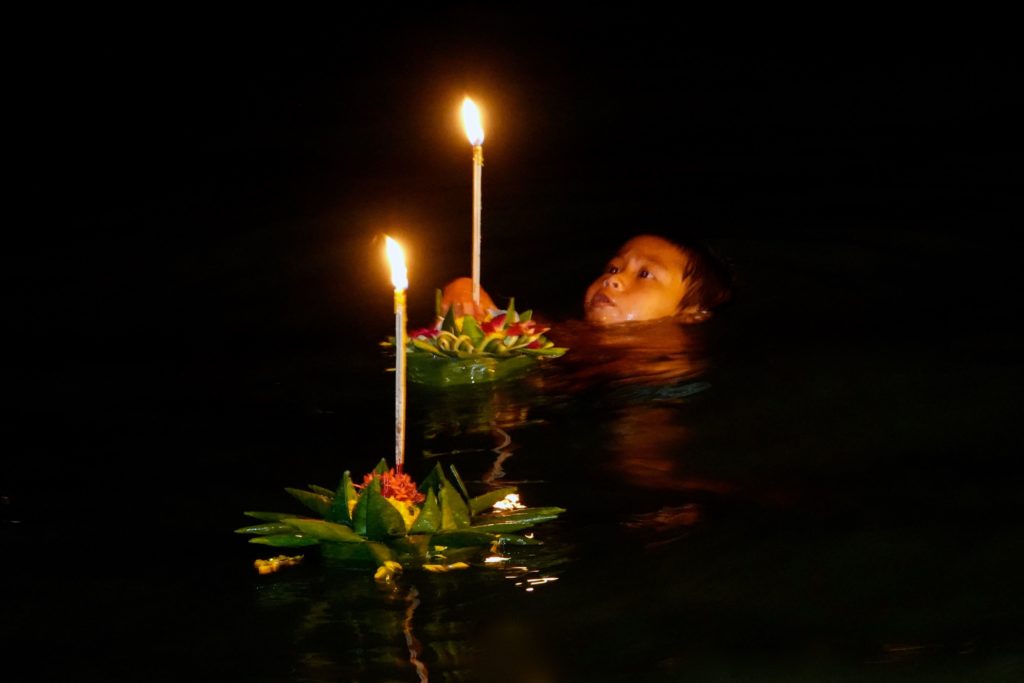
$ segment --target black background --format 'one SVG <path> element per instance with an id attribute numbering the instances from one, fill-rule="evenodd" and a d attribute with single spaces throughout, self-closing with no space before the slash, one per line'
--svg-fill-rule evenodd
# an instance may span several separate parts
<path id="1" fill-rule="evenodd" d="M 333 318 L 372 315 L 382 275 L 371 239 L 386 230 L 407 238 L 416 287 L 413 302 L 426 307 L 435 284 L 463 271 L 468 246 L 468 154 L 456 113 L 463 94 L 474 94 L 486 110 L 485 261 L 505 279 L 489 285 L 500 292 L 544 293 L 561 317 L 578 315 L 577 293 L 613 247 L 638 230 L 715 239 L 826 239 L 849 235 L 898 243 L 900 230 L 916 232 L 923 248 L 964 239 L 949 262 L 909 264 L 902 286 L 920 288 L 921 305 L 940 315 L 986 316 L 1010 283 L 1013 203 L 1018 185 L 1013 107 L 1019 76 L 1013 48 L 996 37 L 930 33 L 844 41 L 835 34 L 717 43 L 702 33 L 702 24 L 654 16 L 480 11 L 471 7 L 408 12 L 391 7 L 342 19 L 271 25 L 268 17 L 239 17 L 237 22 L 182 16 L 107 25 L 97 20 L 40 32 L 24 45 L 14 64 L 17 179 L 16 206 L 29 209 L 9 231 L 7 307 L 15 343 L 59 356 L 144 353 L 151 344 L 174 354 L 238 352 L 278 329 L 324 336 Z M 508 253 L 530 265 L 505 263 Z"/>

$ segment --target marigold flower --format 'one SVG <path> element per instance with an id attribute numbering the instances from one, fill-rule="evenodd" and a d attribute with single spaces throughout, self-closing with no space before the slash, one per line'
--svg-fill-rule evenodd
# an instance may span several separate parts
<path id="1" fill-rule="evenodd" d="M 384 497 L 402 502 L 419 503 L 425 501 L 425 496 L 417 490 L 416 485 L 407 473 L 396 473 L 395 468 L 391 468 L 379 476 L 376 472 L 366 473 L 362 484 L 356 488 L 363 488 L 372 482 L 375 477 L 379 477 L 381 481 L 381 492 Z"/>

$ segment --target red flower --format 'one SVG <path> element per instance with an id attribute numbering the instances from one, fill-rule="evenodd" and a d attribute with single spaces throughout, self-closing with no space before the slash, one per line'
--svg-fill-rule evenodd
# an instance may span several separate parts
<path id="1" fill-rule="evenodd" d="M 540 340 L 535 340 L 526 345 L 526 348 L 531 349 L 537 349 L 541 348 L 542 344 L 541 344 Z"/>
<path id="2" fill-rule="evenodd" d="M 506 329 L 502 330 L 506 318 L 506 314 L 502 314 L 489 321 L 485 322 L 481 324 L 482 331 L 486 334 L 497 333 L 501 333 L 506 337 L 528 336 L 538 334 L 542 334 L 551 328 L 545 327 L 541 327 L 533 320 L 517 322 L 512 324 Z"/>
<path id="3" fill-rule="evenodd" d="M 506 318 L 506 314 L 500 314 L 491 320 L 483 322 L 480 326 L 482 331 L 486 334 L 489 334 L 501 331 L 503 325 Z"/>
<path id="4" fill-rule="evenodd" d="M 433 339 L 439 335 L 440 330 L 435 328 L 421 328 L 417 329 L 414 329 L 407 334 L 411 338 L 425 337 L 429 339 Z"/>
<path id="5" fill-rule="evenodd" d="M 419 503 L 425 501 L 425 496 L 417 491 L 416 485 L 407 473 L 396 473 L 394 468 L 392 468 L 380 475 L 374 472 L 366 474 L 362 484 L 356 488 L 363 488 L 371 483 L 375 477 L 379 477 L 381 481 L 381 492 L 384 497 L 412 503 Z"/>
<path id="6" fill-rule="evenodd" d="M 515 323 L 505 331 L 506 336 L 528 336 L 538 334 L 542 334 L 551 328 L 544 328 L 538 327 L 537 323 L 532 320 Z"/>

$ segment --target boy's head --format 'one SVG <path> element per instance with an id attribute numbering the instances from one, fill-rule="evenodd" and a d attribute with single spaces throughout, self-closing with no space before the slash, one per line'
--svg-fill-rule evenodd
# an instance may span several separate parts
<path id="1" fill-rule="evenodd" d="M 602 275 L 587 290 L 584 303 L 585 317 L 588 321 L 606 324 L 633 321 L 644 321 L 680 315 L 688 321 L 698 322 L 707 318 L 711 308 L 729 298 L 729 290 L 725 279 L 707 254 L 695 248 L 681 246 L 657 236 L 641 235 L 628 241 L 611 260 Z"/>

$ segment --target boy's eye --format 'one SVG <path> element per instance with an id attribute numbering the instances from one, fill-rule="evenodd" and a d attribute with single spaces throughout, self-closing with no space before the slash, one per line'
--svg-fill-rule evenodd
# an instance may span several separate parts
<path id="1" fill-rule="evenodd" d="M 644 269 L 643 269 L 639 271 L 638 275 L 640 278 L 647 279 L 652 277 L 652 275 L 648 270 Z"/>
<path id="2" fill-rule="evenodd" d="M 610 274 L 615 274 L 619 272 L 620 272 L 620 268 L 614 265 L 610 265 L 607 269 L 607 273 Z"/>

